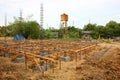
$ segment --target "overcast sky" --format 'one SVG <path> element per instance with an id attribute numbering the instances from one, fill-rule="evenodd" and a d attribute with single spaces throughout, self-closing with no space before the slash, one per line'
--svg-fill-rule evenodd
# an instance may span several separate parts
<path id="1" fill-rule="evenodd" d="M 60 15 L 63 13 L 65 13 L 69 15 L 68 25 L 71 26 L 73 25 L 79 28 L 83 28 L 84 25 L 90 22 L 93 23 L 95 23 L 99 25 L 104 25 L 111 20 L 116 20 L 114 21 L 120 22 L 120 0 L 0 0 L 0 25 L 4 25 L 4 18 L 5 12 L 7 15 L 7 24 L 9 24 L 9 22 L 13 22 L 14 21 L 13 17 L 19 17 L 20 9 L 22 9 L 23 17 L 23 18 L 27 18 L 28 16 L 33 15 L 31 19 L 34 20 L 36 20 L 39 24 L 40 22 L 40 4 L 43 3 L 44 9 L 44 28 L 52 27 L 59 28 L 60 26 Z"/>

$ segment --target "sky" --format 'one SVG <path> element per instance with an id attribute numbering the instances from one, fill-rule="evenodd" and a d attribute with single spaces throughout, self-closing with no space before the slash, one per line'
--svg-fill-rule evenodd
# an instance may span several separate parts
<path id="1" fill-rule="evenodd" d="M 8 25 L 14 21 L 14 18 L 12 17 L 19 17 L 20 15 L 20 8 L 22 11 L 22 17 L 27 20 L 29 18 L 27 17 L 33 16 L 29 19 L 32 20 L 34 20 L 40 23 L 40 4 L 43 3 L 44 12 L 43 10 L 44 15 L 43 22 L 44 20 L 43 26 L 45 29 L 51 27 L 58 28 L 60 27 L 60 23 L 61 19 L 60 20 L 60 15 L 64 13 L 68 14 L 69 17 L 68 22 L 68 26 L 74 26 L 78 28 L 83 28 L 84 26 L 85 25 L 89 23 L 89 22 L 95 24 L 93 23 L 100 25 L 104 25 L 110 21 L 111 20 L 113 20 L 120 23 L 120 0 L 0 0 L 0 26 L 3 26 L 5 23 L 5 13 L 7 16 L 7 25 Z"/>

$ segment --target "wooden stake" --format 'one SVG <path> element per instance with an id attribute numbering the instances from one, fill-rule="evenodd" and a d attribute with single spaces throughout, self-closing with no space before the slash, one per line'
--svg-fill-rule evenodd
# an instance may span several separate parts
<path id="1" fill-rule="evenodd" d="M 46 61 L 46 72 L 47 70 L 47 59 Z"/>
<path id="2" fill-rule="evenodd" d="M 27 71 L 27 56 L 25 52 L 25 68 Z"/>
<path id="3" fill-rule="evenodd" d="M 54 62 L 53 64 L 52 62 L 53 66 L 52 72 L 54 73 Z"/>
<path id="4" fill-rule="evenodd" d="M 82 59 L 82 55 L 81 46 L 80 49 L 80 61 Z"/>
<path id="5" fill-rule="evenodd" d="M 75 53 L 76 55 L 76 71 L 77 69 L 77 53 Z"/>
<path id="6" fill-rule="evenodd" d="M 61 71 L 61 59 L 59 59 L 59 68 Z"/>

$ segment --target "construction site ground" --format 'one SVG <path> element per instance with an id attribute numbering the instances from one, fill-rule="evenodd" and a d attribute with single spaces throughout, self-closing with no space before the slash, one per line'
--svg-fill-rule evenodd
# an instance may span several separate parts
<path id="1" fill-rule="evenodd" d="M 61 69 L 59 69 L 59 63 L 58 65 L 54 70 L 53 72 L 53 69 L 51 69 L 45 72 L 44 77 L 39 74 L 41 73 L 33 71 L 30 69 L 25 70 L 25 66 L 24 63 L 15 63 L 11 61 L 11 58 L 7 58 L 7 57 L 0 56 L 0 80 L 120 80 L 120 43 L 115 42 L 111 43 L 99 43 L 97 47 L 93 50 L 90 52 L 86 52 L 87 55 L 79 55 L 77 61 L 77 63 L 74 55 L 72 61 L 68 62 L 61 61 Z"/>

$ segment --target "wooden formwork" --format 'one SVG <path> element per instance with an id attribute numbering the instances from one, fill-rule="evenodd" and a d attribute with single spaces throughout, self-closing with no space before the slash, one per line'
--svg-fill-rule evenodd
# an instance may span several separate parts
<path id="1" fill-rule="evenodd" d="M 27 62 L 30 61 L 31 61 L 38 66 L 39 70 L 43 73 L 41 74 L 44 75 L 44 72 L 39 64 L 41 61 L 45 63 L 49 63 L 55 66 L 55 65 L 59 63 L 61 66 L 60 62 L 61 63 L 60 57 L 63 56 L 69 55 L 73 55 L 73 54 L 77 56 L 77 54 L 81 54 L 82 51 L 85 51 L 90 50 L 96 46 L 97 45 L 96 43 L 84 42 L 69 41 L 59 40 L 32 40 L 16 41 L 12 40 L 5 42 L 4 40 L 0 40 L 0 51 L 1 51 L 13 54 L 15 55 L 10 57 L 13 58 L 15 58 L 20 55 L 25 56 L 26 61 L 25 59 L 26 70 L 27 68 Z M 48 55 L 42 56 L 38 54 L 42 51 L 48 51 L 49 53 Z"/>

